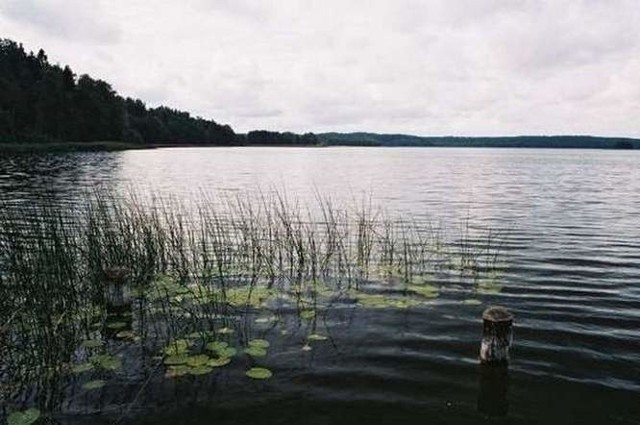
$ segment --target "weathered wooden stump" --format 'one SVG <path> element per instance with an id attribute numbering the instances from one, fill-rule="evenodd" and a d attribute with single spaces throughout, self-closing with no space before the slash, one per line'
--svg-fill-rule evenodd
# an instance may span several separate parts
<path id="1" fill-rule="evenodd" d="M 110 339 L 116 339 L 120 331 L 130 331 L 132 328 L 132 309 L 133 301 L 129 283 L 129 279 L 130 271 L 124 267 L 111 267 L 104 270 L 104 292 L 105 304 L 107 315 L 107 321 L 105 324 L 104 335 Z"/>
<path id="2" fill-rule="evenodd" d="M 104 284 L 104 294 L 106 303 L 108 306 L 117 307 L 125 306 L 131 304 L 131 295 L 128 284 L 129 270 L 124 267 L 111 267 L 104 270 L 105 279 Z"/>
<path id="3" fill-rule="evenodd" d="M 509 361 L 509 349 L 511 345 L 513 336 L 512 326 L 513 324 L 513 316 L 505 307 L 490 307 L 484 311 L 482 316 L 483 322 L 483 333 L 480 351 L 480 360 L 482 364 L 501 365 L 506 365 Z"/>

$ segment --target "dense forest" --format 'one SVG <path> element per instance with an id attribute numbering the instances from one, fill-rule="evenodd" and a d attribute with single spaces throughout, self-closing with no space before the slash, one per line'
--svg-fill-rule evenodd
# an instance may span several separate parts
<path id="1" fill-rule="evenodd" d="M 37 54 L 26 52 L 22 45 L 10 40 L 0 39 L 0 143 L 10 144 L 35 143 L 112 141 L 141 145 L 150 144 L 168 144 L 239 145 L 248 143 L 285 145 L 316 144 L 317 140 L 314 134 L 301 135 L 264 131 L 252 132 L 247 135 L 237 135 L 229 125 L 221 125 L 214 121 L 192 116 L 188 113 L 165 107 L 149 108 L 140 100 L 120 97 L 107 82 L 94 79 L 87 75 L 76 76 L 69 66 L 61 66 L 50 63 L 46 53 L 41 49 Z"/>
<path id="2" fill-rule="evenodd" d="M 397 134 L 353 133 L 325 133 L 317 135 L 322 143 L 327 145 L 374 146 L 459 147 L 506 147 L 529 148 L 582 148 L 605 149 L 627 149 L 640 148 L 640 140 L 628 138 L 618 138 L 583 136 L 525 136 L 503 137 L 425 137 Z"/>

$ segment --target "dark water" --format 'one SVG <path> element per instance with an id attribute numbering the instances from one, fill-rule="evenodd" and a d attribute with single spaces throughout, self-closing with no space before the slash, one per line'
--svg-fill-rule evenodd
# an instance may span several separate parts
<path id="1" fill-rule="evenodd" d="M 124 193 L 132 188 L 172 196 L 173 202 L 184 204 L 207 193 L 253 193 L 275 188 L 311 201 L 318 193 L 346 203 L 369 196 L 383 209 L 436 222 L 454 230 L 465 222 L 503 230 L 503 260 L 507 266 L 498 292 L 482 295 L 483 305 L 463 305 L 453 301 L 465 288 L 451 283 L 433 306 L 408 310 L 354 309 L 348 304 L 335 306 L 322 325 L 332 339 L 309 352 L 301 353 L 295 331 L 278 341 L 266 360 L 275 377 L 265 382 L 246 381 L 240 366 L 212 376 L 165 382 L 151 374 L 122 376 L 106 407 L 102 396 L 87 395 L 69 402 L 57 419 L 63 423 L 110 423 L 114 418 L 143 423 L 291 423 L 328 424 L 351 423 L 640 423 L 640 153 L 584 150 L 284 148 L 207 148 L 2 158 L 0 162 L 0 196 L 18 205 L 46 195 L 71 206 L 84 190 L 107 185 Z M 477 359 L 481 329 L 479 318 L 485 305 L 506 305 L 516 317 L 512 364 L 507 373 L 479 368 Z M 256 335 L 270 339 L 270 327 L 255 330 Z M 100 415 L 91 406 L 102 406 Z"/>

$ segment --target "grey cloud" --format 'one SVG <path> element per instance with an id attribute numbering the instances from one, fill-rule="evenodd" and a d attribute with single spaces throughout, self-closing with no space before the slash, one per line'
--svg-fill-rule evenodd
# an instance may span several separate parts
<path id="1" fill-rule="evenodd" d="M 28 25 L 49 36 L 60 38 L 70 41 L 85 43 L 114 43 L 119 40 L 120 34 L 117 27 L 106 20 L 98 3 L 93 1 L 33 0 L 1 0 L 0 5 L 0 12 L 13 20 Z"/>
<path id="2" fill-rule="evenodd" d="M 640 9 L 636 0 L 397 0 L 304 1 L 294 0 L 183 0 L 119 0 L 84 2 L 77 0 L 0 0 L 0 24 L 7 23 L 13 37 L 49 47 L 49 56 L 69 62 L 77 72 L 88 72 L 112 82 L 125 95 L 140 96 L 152 104 L 161 103 L 230 124 L 239 131 L 261 128 L 301 131 L 373 131 L 473 135 L 579 133 L 640 136 L 636 118 L 640 115 L 640 90 L 636 81 L 640 71 Z M 80 48 L 77 43 L 50 42 L 51 35 L 84 41 Z"/>

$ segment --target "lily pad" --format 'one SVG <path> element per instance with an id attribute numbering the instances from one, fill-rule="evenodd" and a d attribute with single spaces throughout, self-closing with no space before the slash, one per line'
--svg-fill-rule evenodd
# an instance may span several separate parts
<path id="1" fill-rule="evenodd" d="M 186 375 L 190 372 L 190 368 L 188 366 L 184 365 L 176 365 L 174 366 L 170 366 L 167 370 L 165 374 L 166 379 L 167 378 L 174 378 Z"/>
<path id="2" fill-rule="evenodd" d="M 256 347 L 265 349 L 269 347 L 270 343 L 266 340 L 262 339 L 253 339 L 247 342 L 250 347 Z"/>
<path id="3" fill-rule="evenodd" d="M 315 334 L 310 334 L 307 339 L 310 341 L 324 341 L 328 339 L 328 337 L 323 335 L 317 334 L 313 333 Z"/>
<path id="4" fill-rule="evenodd" d="M 463 302 L 463 304 L 468 305 L 480 305 L 483 303 L 479 300 L 475 299 L 465 299 Z"/>
<path id="5" fill-rule="evenodd" d="M 220 329 L 219 328 L 218 333 L 225 335 L 226 334 L 232 334 L 236 331 L 234 329 L 226 327 L 224 327 Z"/>
<path id="6" fill-rule="evenodd" d="M 232 347 L 226 347 L 226 348 L 218 350 L 217 353 L 219 357 L 224 358 L 229 358 L 235 356 L 237 353 L 237 349 Z"/>
<path id="7" fill-rule="evenodd" d="M 205 365 L 198 365 L 200 366 L 190 367 L 188 372 L 192 375 L 196 375 L 196 376 L 208 374 L 212 372 L 213 372 L 213 368 L 209 366 Z"/>
<path id="8" fill-rule="evenodd" d="M 183 354 L 187 352 L 189 347 L 192 346 L 190 342 L 184 339 L 180 339 L 171 342 L 166 346 L 164 350 L 163 350 L 165 354 L 170 355 L 174 355 Z"/>
<path id="9" fill-rule="evenodd" d="M 220 350 L 226 349 L 229 345 L 227 342 L 221 341 L 215 341 L 208 343 L 205 347 L 206 349 L 210 351 L 217 352 Z"/>
<path id="10" fill-rule="evenodd" d="M 92 363 L 88 362 L 89 363 L 85 363 L 77 365 L 72 368 L 72 373 L 77 374 L 85 373 L 94 369 L 94 365 Z"/>
<path id="11" fill-rule="evenodd" d="M 106 355 L 97 355 L 90 357 L 90 361 L 96 365 L 104 369 L 111 370 L 116 370 L 121 368 L 122 364 L 121 360 L 117 357 L 104 354 Z"/>
<path id="12" fill-rule="evenodd" d="M 92 390 L 101 388 L 105 386 L 106 385 L 106 381 L 102 380 L 95 380 L 85 383 L 82 387 L 87 390 Z"/>
<path id="13" fill-rule="evenodd" d="M 255 367 L 250 369 L 246 372 L 246 376 L 253 379 L 261 380 L 268 379 L 272 377 L 272 372 L 268 369 L 259 367 Z"/>
<path id="14" fill-rule="evenodd" d="M 253 357 L 262 357 L 266 356 L 267 352 L 266 349 L 260 347 L 254 346 L 248 346 L 243 352 Z"/>
<path id="15" fill-rule="evenodd" d="M 210 359 L 207 355 L 194 355 L 196 356 L 192 356 L 188 357 L 187 361 L 187 365 L 191 367 L 197 367 L 206 365 L 207 363 Z"/>
<path id="16" fill-rule="evenodd" d="M 39 410 L 35 408 L 31 408 L 20 412 L 21 411 L 11 413 L 8 417 L 7 420 L 8 425 L 30 425 L 36 422 L 40 418 L 41 414 Z"/>
<path id="17" fill-rule="evenodd" d="M 132 331 L 124 330 L 126 331 L 121 331 L 116 334 L 116 337 L 120 339 L 127 339 L 132 340 L 136 338 L 136 334 Z"/>
<path id="18" fill-rule="evenodd" d="M 127 323 L 123 322 L 114 322 L 110 323 L 107 323 L 106 326 L 107 328 L 112 329 L 121 329 L 126 327 L 127 325 Z"/>
<path id="19" fill-rule="evenodd" d="M 189 358 L 190 357 L 186 354 L 179 354 L 175 355 L 169 356 L 164 359 L 164 364 L 167 365 L 181 365 L 186 364 Z"/>
<path id="20" fill-rule="evenodd" d="M 432 285 L 425 284 L 427 285 L 411 285 L 407 288 L 409 291 L 427 298 L 434 298 L 438 297 L 439 293 L 439 287 Z"/>
<path id="21" fill-rule="evenodd" d="M 207 362 L 207 366 L 212 367 L 221 367 L 226 365 L 230 363 L 231 359 L 227 357 L 223 357 L 215 359 L 211 359 Z"/>
<path id="22" fill-rule="evenodd" d="M 199 339 L 206 340 L 212 337 L 213 333 L 209 331 L 197 331 L 187 335 L 187 338 L 192 339 Z"/>
<path id="23" fill-rule="evenodd" d="M 104 345 L 104 341 L 100 340 L 92 339 L 94 340 L 86 340 L 82 341 L 81 346 L 85 348 L 96 348 L 100 347 Z"/>
<path id="24" fill-rule="evenodd" d="M 316 317 L 316 312 L 312 310 L 304 310 L 300 312 L 300 317 L 303 319 L 307 320 L 311 320 Z"/>

